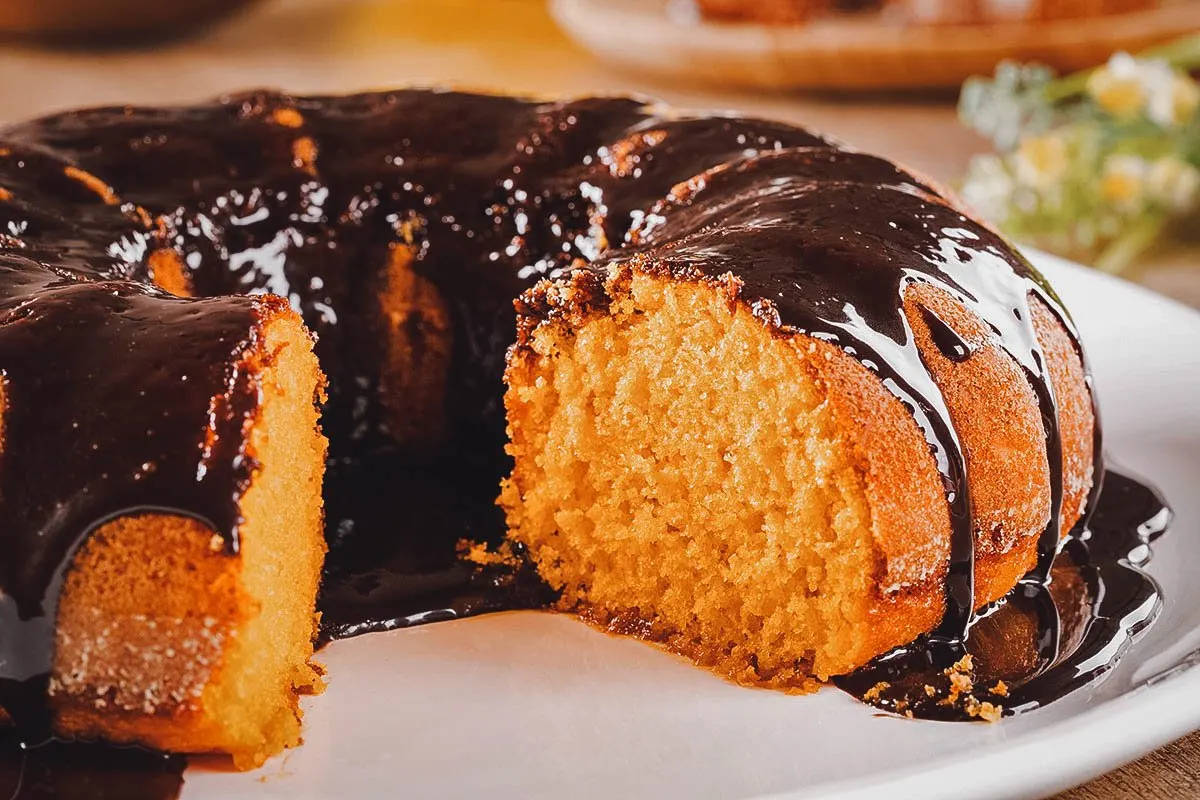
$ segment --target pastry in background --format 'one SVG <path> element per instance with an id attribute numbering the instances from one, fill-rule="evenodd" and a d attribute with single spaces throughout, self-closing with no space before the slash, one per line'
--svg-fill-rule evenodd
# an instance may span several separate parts
<path id="1" fill-rule="evenodd" d="M 919 24 L 978 24 L 1087 18 L 1144 10 L 1160 5 L 1159 0 L 695 0 L 701 16 L 712 20 L 756 22 L 770 24 L 798 24 L 834 12 L 852 12 L 874 10 L 893 12 L 896 19 Z"/>
<path id="2" fill-rule="evenodd" d="M 702 18 L 725 21 L 758 22 L 772 24 L 796 24 L 804 22 L 814 16 L 829 11 L 832 4 L 827 0 L 695 0 Z"/>

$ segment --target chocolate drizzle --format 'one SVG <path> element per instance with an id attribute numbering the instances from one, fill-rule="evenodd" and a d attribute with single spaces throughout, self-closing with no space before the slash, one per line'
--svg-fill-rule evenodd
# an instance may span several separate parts
<path id="1" fill-rule="evenodd" d="M 1043 414 L 1051 489 L 1050 517 L 1039 541 L 1039 568 L 1021 585 L 1022 598 L 1045 610 L 1045 576 L 1060 546 L 1064 480 L 1057 402 L 1033 323 L 1032 302 L 1046 306 L 1073 336 L 1070 318 L 1039 274 L 992 231 L 956 210 L 931 184 L 879 158 L 848 150 L 806 130 L 761 120 L 670 114 L 627 98 L 536 103 L 515 98 L 412 89 L 331 99 L 257 91 L 182 109 L 107 108 L 67 113 L 0 131 L 0 363 L 6 376 L 5 449 L 0 478 L 0 538 L 9 568 L 0 571 L 0 678 L 26 680 L 49 669 L 55 582 L 86 533 L 110 516 L 153 505 L 202 518 L 235 549 L 240 493 L 253 466 L 242 451 L 241 427 L 255 403 L 226 367 L 253 342 L 259 319 L 274 299 L 238 297 L 270 293 L 291 302 L 314 332 L 331 388 L 322 423 L 332 442 L 325 498 L 331 548 L 322 600 L 328 637 L 548 601 L 529 569 L 463 562 L 460 539 L 501 544 L 504 522 L 493 505 L 498 480 L 506 471 L 501 377 L 506 350 L 517 336 L 512 300 L 539 279 L 640 258 L 682 280 L 736 275 L 758 318 L 781 335 L 803 334 L 834 344 L 869 368 L 912 413 L 935 457 L 949 509 L 945 617 L 922 657 L 938 665 L 963 654 L 977 605 L 973 582 L 977 536 L 964 449 L 904 306 L 914 286 L 936 292 L 974 313 L 992 331 L 989 340 L 1024 370 Z M 446 305 L 451 342 L 443 421 L 400 419 L 388 408 L 383 335 L 391 321 L 379 301 L 396 259 L 405 259 Z M 192 292 L 212 299 L 184 301 L 149 287 L 155 249 L 179 253 Z M 941 355 L 953 362 L 969 361 L 980 345 L 922 306 L 922 320 Z M 39 621 L 33 660 L 18 668 L 15 649 L 33 619 Z M 430 345 L 437 320 L 408 319 L 415 348 Z M 399 427 L 442 430 L 434 446 L 405 439 Z M 1092 492 L 1079 526 L 1094 506 L 1102 471 L 1097 438 Z M 202 455 L 196 439 L 214 423 L 217 450 Z M 425 488 L 408 503 L 397 497 L 397 486 Z M 215 422 L 207 418 L 216 397 L 230 400 Z"/>
<path id="2" fill-rule="evenodd" d="M 957 333 L 935 313 L 927 308 L 922 306 L 921 310 L 923 318 L 930 332 L 932 340 L 943 356 L 956 363 L 963 363 L 972 355 L 975 348 Z"/>
<path id="3" fill-rule="evenodd" d="M 787 334 L 801 333 L 836 344 L 879 375 L 884 386 L 909 408 L 933 449 L 946 489 L 952 531 L 946 587 L 947 611 L 934 641 L 951 653 L 961 652 L 976 603 L 973 585 L 976 527 L 969 494 L 968 463 L 941 392 L 917 344 L 903 304 L 906 293 L 916 284 L 936 288 L 972 311 L 996 333 L 993 339 L 1025 372 L 1042 410 L 1050 469 L 1051 513 L 1039 548 L 1039 562 L 1045 570 L 1057 549 L 1061 522 L 1063 476 L 1057 405 L 1033 324 L 1029 296 L 1038 296 L 1070 330 L 1070 319 L 1039 274 L 994 233 L 965 216 L 918 179 L 880 158 L 836 150 L 804 148 L 761 155 L 722 165 L 695 179 L 692 186 L 660 202 L 632 232 L 632 242 L 677 277 L 737 275 L 743 284 L 741 295 L 771 327 Z M 970 357 L 970 348 L 943 322 L 923 308 L 935 344 L 957 362 Z"/>
<path id="4" fill-rule="evenodd" d="M 1089 526 L 1071 535 L 1053 562 L 1049 582 L 1024 581 L 973 620 L 970 637 L 956 659 L 969 652 L 971 664 L 957 673 L 970 687 L 953 693 L 945 669 L 951 665 L 930 658 L 927 642 L 922 640 L 884 654 L 856 672 L 835 680 L 836 684 L 857 697 L 892 712 L 932 719 L 976 718 L 988 703 L 993 713 L 1011 714 L 1034 709 L 1098 680 L 1115 666 L 1139 633 L 1153 621 L 1162 607 L 1161 589 L 1142 569 L 1150 560 L 1149 544 L 1165 532 L 1172 515 L 1155 490 L 1123 474 L 1108 472 Z"/>

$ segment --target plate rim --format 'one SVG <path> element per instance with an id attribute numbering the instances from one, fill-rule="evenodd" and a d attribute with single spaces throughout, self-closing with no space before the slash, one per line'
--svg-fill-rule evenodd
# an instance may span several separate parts
<path id="1" fill-rule="evenodd" d="M 1200 704 L 1179 702 L 1180 696 L 1200 692 L 1200 670 L 1192 663 L 1154 686 L 1139 686 L 1090 710 L 1072 716 L 1056 724 L 1000 744 L 993 745 L 969 757 L 949 757 L 915 766 L 901 774 L 826 784 L 813 793 L 804 790 L 752 796 L 757 800 L 807 800 L 819 797 L 846 800 L 872 800 L 885 791 L 901 798 L 916 793 L 929 800 L 961 800 L 964 786 L 970 785 L 973 800 L 1016 797 L 1043 797 L 1075 787 L 1125 765 L 1200 728 Z M 1127 729 L 1142 730 L 1147 719 L 1155 722 L 1149 733 L 1133 738 L 1122 735 Z M 1006 768 L 1023 761 L 1033 768 L 1016 771 Z M 1047 754 L 1057 756 L 1070 749 L 1071 758 L 1046 759 Z"/>

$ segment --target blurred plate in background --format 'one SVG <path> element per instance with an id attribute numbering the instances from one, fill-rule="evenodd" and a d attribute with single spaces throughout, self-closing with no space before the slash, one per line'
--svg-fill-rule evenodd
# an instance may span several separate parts
<path id="1" fill-rule="evenodd" d="M 1095 66 L 1117 50 L 1137 51 L 1200 28 L 1200 3 L 1191 0 L 1169 3 L 1155 9 L 1110 16 L 1030 24 L 1015 23 L 956 26 L 905 25 L 876 13 L 828 17 L 797 26 L 711 23 L 677 12 L 678 0 L 551 0 L 551 10 L 561 27 L 580 44 L 614 66 L 630 71 L 645 71 L 672 78 L 755 87 L 823 89 L 883 89 L 955 87 L 972 74 L 989 74 L 1000 60 L 1038 61 L 1064 72 Z"/>

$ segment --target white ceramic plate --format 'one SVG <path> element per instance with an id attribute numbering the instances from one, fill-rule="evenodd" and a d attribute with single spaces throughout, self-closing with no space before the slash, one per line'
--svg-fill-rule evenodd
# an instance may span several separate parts
<path id="1" fill-rule="evenodd" d="M 194 766 L 187 770 L 183 798 L 474 797 L 866 797 L 978 798 L 1039 796 L 1082 782 L 1200 726 L 1200 671 L 1183 668 L 1200 647 L 1200 479 L 1200 315 L 1136 287 L 1045 256 L 1034 256 L 1073 311 L 1094 365 L 1111 460 L 1156 482 L 1178 514 L 1171 531 L 1155 545 L 1150 571 L 1163 585 L 1166 608 L 1107 681 L 1039 710 L 991 725 L 913 721 L 882 717 L 834 688 L 799 697 L 733 686 L 645 643 L 603 635 L 567 617 L 535 612 L 515 612 L 362 637 L 333 644 L 320 654 L 329 669 L 329 689 L 306 703 L 305 744 L 252 773 L 236 773 Z"/>

